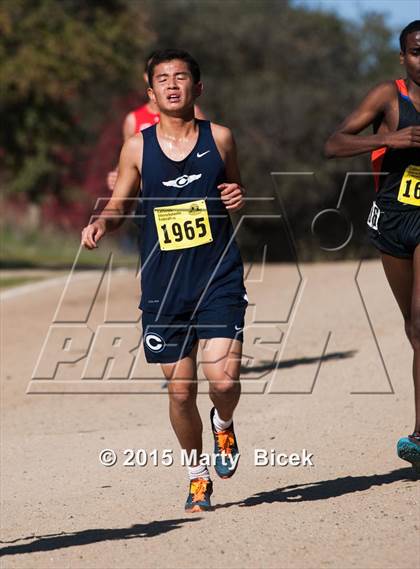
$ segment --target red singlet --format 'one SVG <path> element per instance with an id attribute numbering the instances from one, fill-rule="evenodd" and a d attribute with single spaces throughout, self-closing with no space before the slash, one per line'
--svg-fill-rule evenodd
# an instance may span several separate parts
<path id="1" fill-rule="evenodd" d="M 142 130 L 159 122 L 159 114 L 150 112 L 146 104 L 134 110 L 133 112 L 135 119 L 135 132 L 136 134 Z"/>

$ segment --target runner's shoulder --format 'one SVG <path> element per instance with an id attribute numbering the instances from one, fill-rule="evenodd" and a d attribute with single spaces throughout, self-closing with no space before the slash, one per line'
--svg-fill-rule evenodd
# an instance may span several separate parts
<path id="1" fill-rule="evenodd" d="M 234 143 L 233 135 L 231 129 L 222 125 L 211 122 L 211 130 L 214 138 L 217 143 L 226 150 L 232 147 Z"/>
<path id="2" fill-rule="evenodd" d="M 131 110 L 126 116 L 123 123 L 123 130 L 124 140 L 135 134 L 136 126 L 136 119 L 135 112 Z"/>
<path id="3" fill-rule="evenodd" d="M 127 157 L 133 158 L 136 162 L 138 159 L 139 153 L 142 154 L 143 150 L 143 145 L 144 145 L 142 133 L 140 132 L 131 136 L 125 141 L 122 149 L 122 153 Z"/>
<path id="4" fill-rule="evenodd" d="M 124 119 L 126 122 L 131 120 L 135 120 L 135 111 L 133 110 L 126 114 L 125 119 Z"/>
<path id="5" fill-rule="evenodd" d="M 382 108 L 386 107 L 389 103 L 393 101 L 397 95 L 397 89 L 394 80 L 387 80 L 379 83 L 373 87 L 371 89 L 366 96 L 365 99 Z"/>
<path id="6" fill-rule="evenodd" d="M 395 80 L 388 80 L 380 82 L 373 88 L 375 88 L 380 92 L 386 95 L 393 97 L 397 92 L 397 90 Z"/>
<path id="7" fill-rule="evenodd" d="M 136 118 L 135 112 L 133 111 L 131 111 L 125 115 L 124 124 L 132 126 L 136 125 L 135 124 Z"/>

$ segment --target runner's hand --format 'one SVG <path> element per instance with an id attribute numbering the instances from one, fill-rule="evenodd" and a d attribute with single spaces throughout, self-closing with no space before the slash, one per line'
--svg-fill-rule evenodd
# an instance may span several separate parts
<path id="1" fill-rule="evenodd" d="M 118 170 L 116 169 L 108 173 L 107 178 L 107 185 L 109 190 L 112 191 L 113 191 L 115 186 L 118 175 Z"/>
<path id="2" fill-rule="evenodd" d="M 222 201 L 225 205 L 228 210 L 236 211 L 242 208 L 244 204 L 244 192 L 243 188 L 236 183 L 223 183 L 217 186 L 220 191 L 221 189 L 221 197 Z"/>
<path id="3" fill-rule="evenodd" d="M 391 132 L 385 134 L 385 145 L 390 148 L 401 149 L 410 148 L 415 147 L 420 148 L 420 126 L 410 126 L 400 130 Z"/>
<path id="4" fill-rule="evenodd" d="M 82 232 L 81 243 L 84 247 L 90 250 L 98 247 L 97 242 L 102 238 L 105 233 L 105 224 L 103 220 L 97 220 L 84 228 L 83 228 Z"/>

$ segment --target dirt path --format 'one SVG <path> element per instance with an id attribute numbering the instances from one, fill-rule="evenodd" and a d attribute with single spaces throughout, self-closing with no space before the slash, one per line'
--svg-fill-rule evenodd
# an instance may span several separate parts
<path id="1" fill-rule="evenodd" d="M 394 451 L 397 439 L 411 431 L 413 419 L 410 349 L 403 333 L 402 321 L 378 262 L 364 262 L 356 278 L 358 263 L 348 263 L 302 265 L 300 278 L 294 266 L 253 267 L 246 284 L 252 306 L 248 310 L 242 377 L 243 395 L 234 418 L 241 451 L 241 463 L 235 478 L 225 481 L 213 476 L 215 512 L 197 516 L 184 514 L 183 506 L 187 491 L 186 476 L 179 459 L 179 450 L 167 417 L 167 398 L 158 368 L 145 366 L 142 350 L 131 369 L 129 365 L 139 338 L 138 283 L 133 273 L 121 271 L 104 280 L 98 292 L 101 275 L 95 271 L 75 277 L 63 297 L 63 280 L 3 298 L 2 305 L 2 543 L 4 568 L 221 568 L 420 568 L 417 536 L 420 525 L 418 482 Z M 254 450 L 258 448 L 287 453 L 311 452 L 314 466 L 254 466 Z M 173 466 L 148 466 L 123 466 L 123 449 L 173 450 Z M 127 357 L 105 364 L 110 351 L 108 334 L 92 336 L 104 319 L 130 349 Z M 205 381 L 200 382 L 199 406 L 203 416 L 205 451 L 212 451 L 208 417 L 210 407 Z M 116 450 L 119 461 L 114 467 L 101 466 L 98 455 L 105 448 Z M 72 338 L 64 350 L 63 338 Z"/>

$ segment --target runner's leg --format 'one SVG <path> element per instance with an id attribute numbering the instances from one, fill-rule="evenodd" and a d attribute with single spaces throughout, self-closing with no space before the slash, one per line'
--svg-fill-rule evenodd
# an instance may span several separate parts
<path id="1" fill-rule="evenodd" d="M 239 378 L 242 353 L 242 342 L 236 339 L 226 338 L 212 338 L 210 339 L 202 340 L 203 370 L 209 382 L 209 394 L 214 406 L 211 410 L 210 415 L 211 426 L 214 440 L 215 470 L 220 478 L 230 478 L 236 471 L 240 455 L 233 422 L 233 412 L 239 400 L 241 389 Z"/>
<path id="2" fill-rule="evenodd" d="M 211 510 L 211 503 L 210 499 L 213 489 L 207 467 L 199 463 L 202 452 L 202 423 L 196 403 L 197 389 L 197 369 L 196 362 L 198 342 L 189 355 L 175 363 L 160 365 L 168 382 L 170 420 L 181 447 L 190 455 L 191 451 L 197 450 L 196 460 L 192 457 L 188 470 L 190 482 L 188 494 L 185 506 L 185 511 L 191 513 Z"/>
<path id="3" fill-rule="evenodd" d="M 419 358 L 420 334 L 420 326 L 419 322 L 413 326 L 413 317 L 419 319 L 419 313 L 420 307 L 419 303 L 420 277 L 420 247 L 417 247 L 413 260 L 394 257 L 390 255 L 382 253 L 382 261 L 387 279 L 402 313 L 404 320 L 406 333 L 411 344 L 414 350 L 413 369 L 413 374 L 415 386 L 416 408 L 416 431 L 420 427 L 419 422 Z M 417 341 L 413 336 L 413 329 L 417 329 Z M 416 275 L 417 285 L 414 281 L 414 275 L 415 271 Z M 415 265 L 417 265 L 416 271 L 412 270 Z M 415 345 L 417 342 L 417 350 Z"/>
<path id="4" fill-rule="evenodd" d="M 228 338 L 210 338 L 212 339 L 200 340 L 201 344 L 203 357 L 203 371 L 209 382 L 209 395 L 221 419 L 226 421 L 231 418 L 240 398 L 241 386 L 239 379 L 242 353 L 242 342 Z"/>
<path id="5" fill-rule="evenodd" d="M 203 427 L 196 403 L 197 389 L 196 359 L 198 343 L 188 356 L 175 363 L 165 364 L 161 364 L 162 371 L 168 381 L 169 403 L 169 413 L 171 423 L 182 449 L 189 453 L 196 448 L 198 459 L 202 452 L 202 431 Z"/>
<path id="6" fill-rule="evenodd" d="M 411 341 L 414 351 L 413 371 L 414 381 L 415 395 L 416 415 L 415 432 L 420 432 L 420 245 L 417 245 L 413 258 L 413 272 L 414 276 L 413 281 L 412 299 L 411 306 Z"/>

